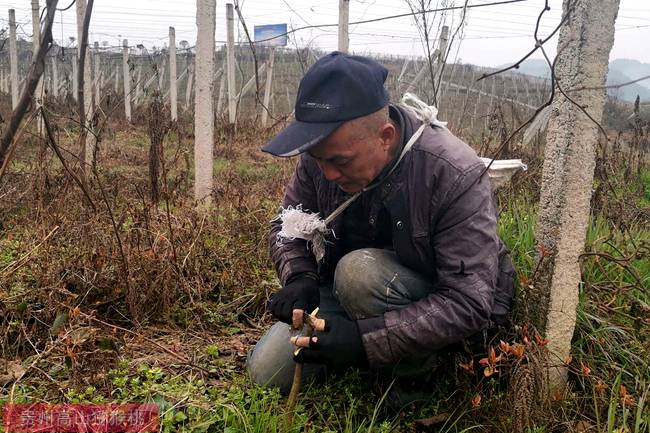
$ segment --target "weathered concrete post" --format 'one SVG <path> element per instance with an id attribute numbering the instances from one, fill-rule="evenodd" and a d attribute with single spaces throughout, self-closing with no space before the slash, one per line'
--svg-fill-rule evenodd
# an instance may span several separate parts
<path id="1" fill-rule="evenodd" d="M 119 94 L 120 71 L 120 69 L 119 62 L 118 62 L 115 69 L 115 76 L 114 87 L 114 91 L 116 95 Z"/>
<path id="2" fill-rule="evenodd" d="M 271 95 L 272 83 L 275 49 L 271 46 L 270 51 L 266 77 L 264 97 L 262 110 L 261 121 L 262 126 L 266 128 L 270 108 L 269 105 Z"/>
<path id="3" fill-rule="evenodd" d="M 440 65 L 445 64 L 448 47 L 448 42 L 449 26 L 443 26 L 441 30 L 439 41 L 439 55 L 437 61 L 438 64 Z"/>
<path id="4" fill-rule="evenodd" d="M 449 26 L 442 26 L 441 33 L 439 39 L 439 44 L 437 62 L 438 66 L 437 70 L 445 71 L 441 67 L 446 63 L 446 59 L 448 46 L 448 42 Z M 438 94 L 436 98 L 439 109 L 442 104 L 442 101 L 444 96 L 443 81 L 443 73 L 441 72 L 438 82 L 437 86 L 437 90 Z"/>
<path id="5" fill-rule="evenodd" d="M 177 67 L 175 33 L 174 27 L 169 27 L 169 62 L 170 84 L 170 99 L 171 121 L 177 121 Z"/>
<path id="6" fill-rule="evenodd" d="M 188 58 L 187 72 L 188 76 L 186 85 L 186 89 L 185 98 L 186 98 L 185 109 L 189 110 L 190 106 L 193 87 L 194 71 L 194 64 L 189 56 Z"/>
<path id="7" fill-rule="evenodd" d="M 135 85 L 135 93 L 133 99 L 134 105 L 137 107 L 139 103 L 141 97 L 142 89 L 142 66 L 143 65 L 139 64 L 136 71 L 136 81 L 134 85 Z"/>
<path id="8" fill-rule="evenodd" d="M 235 78 L 235 65 L 234 42 L 234 20 L 233 5 L 227 2 L 226 7 L 227 29 L 226 65 L 227 69 L 228 99 L 228 103 L 229 123 L 233 125 L 236 121 L 236 94 L 237 94 Z"/>
<path id="9" fill-rule="evenodd" d="M 130 83 L 129 62 L 128 64 L 129 56 L 129 51 L 128 40 L 124 38 L 123 43 L 123 52 L 122 61 L 123 79 L 124 101 L 125 111 L 125 115 L 128 122 L 131 122 L 131 94 Z"/>
<path id="10" fill-rule="evenodd" d="M 71 55 L 72 69 L 72 85 L 73 99 L 76 101 L 78 97 L 78 86 L 77 65 L 77 55 L 78 54 L 74 53 Z"/>
<path id="11" fill-rule="evenodd" d="M 348 52 L 349 48 L 349 38 L 348 34 L 349 20 L 349 0 L 339 0 L 339 12 L 338 35 L 338 51 L 343 52 Z"/>
<path id="12" fill-rule="evenodd" d="M 10 8 L 8 12 L 9 16 L 10 40 L 9 44 L 10 56 L 11 93 L 12 97 L 12 110 L 17 106 L 19 99 L 18 63 L 16 35 L 16 29 L 15 10 Z"/>
<path id="13" fill-rule="evenodd" d="M 530 104 L 531 99 L 529 86 L 529 82 L 528 78 L 524 78 L 523 75 L 520 78 L 522 81 L 523 82 L 526 95 L 526 99 Z"/>
<path id="14" fill-rule="evenodd" d="M 99 43 L 94 41 L 94 56 L 93 54 L 94 66 L 94 98 L 93 107 L 99 107 L 101 99 L 101 72 L 100 68 L 101 64 L 100 60 Z"/>
<path id="15" fill-rule="evenodd" d="M 58 64 L 56 56 L 55 56 L 51 58 L 52 81 L 52 94 L 53 98 L 57 99 L 59 95 L 58 91 L 59 89 L 59 81 L 58 68 Z"/>
<path id="16" fill-rule="evenodd" d="M 225 53 L 224 56 L 222 66 L 222 74 L 220 80 L 218 94 L 216 111 L 218 117 L 222 113 L 223 101 L 226 84 L 227 66 L 226 62 L 227 56 Z M 226 53 L 225 45 L 222 51 Z"/>
<path id="17" fill-rule="evenodd" d="M 166 68 L 166 60 L 163 56 L 160 67 L 158 70 L 158 89 L 162 94 L 162 92 L 164 88 L 164 80 Z"/>
<path id="18" fill-rule="evenodd" d="M 213 177 L 213 152 L 214 128 L 213 85 L 215 38 L 216 16 L 216 0 L 197 0 L 197 33 L 195 71 L 196 75 L 195 106 L 195 142 L 194 149 L 195 171 L 195 184 L 194 193 L 195 199 L 205 205 L 210 205 Z M 232 5 L 230 5 L 230 15 L 232 16 Z"/>
<path id="19" fill-rule="evenodd" d="M 474 107 L 473 119 L 478 122 L 478 109 L 480 105 L 481 101 L 481 96 L 484 94 L 486 85 L 486 79 L 482 79 L 484 80 L 481 80 L 481 88 L 478 90 L 477 95 L 477 101 Z"/>
<path id="20" fill-rule="evenodd" d="M 595 149 L 599 136 L 599 128 L 577 107 L 557 92 L 553 102 L 547 135 L 536 239 L 538 247 L 544 252 L 537 259 L 540 264 L 540 278 L 529 292 L 530 300 L 534 300 L 534 308 L 530 307 L 531 319 L 546 336 L 551 357 L 549 361 L 551 383 L 556 390 L 564 385 L 567 373 L 564 361 L 570 353 L 572 336 L 574 332 L 580 280 L 579 255 L 583 252 L 590 211 L 590 203 L 595 162 Z M 606 97 L 605 86 L 609 55 L 614 39 L 614 27 L 620 0 L 584 0 L 578 3 L 572 2 L 572 16 L 560 31 L 558 47 L 562 47 L 555 70 L 564 89 L 581 87 L 602 89 L 576 92 L 571 96 L 578 104 L 586 109 L 595 120 L 601 121 Z M 566 14 L 569 0 L 565 0 L 563 8 Z"/>

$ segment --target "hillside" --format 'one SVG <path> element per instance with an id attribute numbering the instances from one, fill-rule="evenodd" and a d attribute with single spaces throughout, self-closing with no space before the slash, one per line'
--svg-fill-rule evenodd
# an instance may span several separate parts
<path id="1" fill-rule="evenodd" d="M 610 61 L 607 85 L 614 85 L 628 82 L 643 76 L 650 75 L 650 64 L 640 62 L 636 60 L 628 59 L 617 59 L 611 62 Z M 650 99 L 650 79 L 632 84 L 619 89 L 610 89 L 610 95 L 626 101 L 633 102 L 638 94 L 644 102 Z M 519 69 L 520 73 L 537 77 L 546 78 L 550 78 L 550 74 L 548 66 L 544 60 L 538 59 L 528 59 L 522 63 Z"/>

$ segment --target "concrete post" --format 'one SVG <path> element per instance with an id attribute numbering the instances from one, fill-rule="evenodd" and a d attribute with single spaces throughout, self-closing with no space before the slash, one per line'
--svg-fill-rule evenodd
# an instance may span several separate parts
<path id="1" fill-rule="evenodd" d="M 195 171 L 195 184 L 194 193 L 195 199 L 205 205 L 210 205 L 213 177 L 213 156 L 214 128 L 213 85 L 215 38 L 216 16 L 216 0 L 197 0 L 197 32 L 195 72 L 196 76 L 195 111 L 195 142 L 194 149 Z M 232 5 L 229 5 L 230 16 L 232 19 Z M 232 39 L 232 33 L 230 28 L 229 33 Z"/>
<path id="2" fill-rule="evenodd" d="M 566 381 L 567 371 L 564 361 L 570 353 L 571 342 L 575 327 L 580 281 L 579 255 L 583 253 L 590 212 L 590 203 L 599 129 L 582 111 L 557 92 L 552 105 L 546 141 L 536 239 L 538 248 L 544 251 L 538 258 L 540 277 L 529 291 L 531 317 L 538 329 L 543 331 L 549 341 L 548 346 L 551 357 L 548 361 L 552 388 L 561 389 Z M 563 0 L 563 9 L 566 14 L 569 2 L 573 8 L 570 20 L 561 28 L 558 43 L 559 54 L 556 64 L 556 75 L 562 78 L 562 86 L 566 89 L 581 87 L 595 89 L 572 93 L 572 97 L 579 106 L 584 107 L 596 121 L 601 122 L 606 96 L 605 86 L 609 55 L 614 41 L 614 27 L 620 0 L 584 0 L 578 3 Z"/>
<path id="3" fill-rule="evenodd" d="M 223 100 L 226 84 L 226 73 L 222 73 L 220 80 L 219 87 L 216 112 L 219 116 L 222 111 L 223 104 Z"/>
<path id="4" fill-rule="evenodd" d="M 12 110 L 17 106 L 19 99 L 18 63 L 16 36 L 16 31 L 15 10 L 10 8 L 8 12 L 9 16 L 10 40 L 9 44 L 10 54 L 10 66 L 11 84 L 12 106 Z"/>
<path id="5" fill-rule="evenodd" d="M 177 75 L 176 81 L 176 85 L 177 91 L 180 83 L 183 79 L 187 73 L 187 69 L 186 69 L 181 72 L 181 73 Z M 168 89 L 164 92 L 163 96 L 163 100 L 167 100 L 170 96 L 170 89 Z"/>
<path id="6" fill-rule="evenodd" d="M 58 91 L 59 89 L 59 81 L 58 68 L 58 64 L 56 56 L 55 56 L 51 58 L 52 81 L 52 94 L 53 98 L 57 99 L 59 95 Z"/>
<path id="7" fill-rule="evenodd" d="M 169 90 L 170 98 L 171 121 L 177 121 L 177 67 L 175 33 L 174 27 L 169 27 L 169 58 L 170 88 Z"/>
<path id="8" fill-rule="evenodd" d="M 119 94 L 119 90 L 120 74 L 120 69 L 121 69 L 117 63 L 115 70 L 114 93 L 115 92 L 116 95 Z"/>
<path id="9" fill-rule="evenodd" d="M 101 99 L 101 75 L 100 66 L 101 64 L 100 59 L 99 44 L 98 42 L 94 42 L 93 58 L 94 62 L 94 95 L 94 100 L 93 104 L 95 107 L 99 107 Z"/>
<path id="10" fill-rule="evenodd" d="M 99 93 L 98 91 L 99 97 L 100 102 L 101 100 L 101 94 L 104 88 L 104 86 L 107 80 L 106 78 L 107 74 L 107 70 L 106 68 L 102 68 L 99 72 L 99 77 L 98 81 Z M 100 63 L 101 66 L 101 55 L 98 54 L 97 59 Z M 110 81 L 112 77 L 109 76 L 108 80 L 110 83 Z"/>
<path id="11" fill-rule="evenodd" d="M 129 53 L 128 40 L 124 38 L 123 43 L 123 54 L 122 58 L 123 82 L 124 97 L 125 115 L 128 122 L 131 122 L 131 96 L 130 81 L 129 62 L 128 64 L 129 57 Z"/>
<path id="12" fill-rule="evenodd" d="M 235 66 L 234 43 L 234 20 L 233 5 L 230 3 L 226 3 L 227 32 L 226 62 L 227 70 L 228 96 L 228 103 L 229 123 L 233 125 L 236 121 L 236 94 L 237 94 L 235 78 Z"/>
<path id="13" fill-rule="evenodd" d="M 496 75 L 493 75 L 492 78 L 492 86 L 490 95 L 490 112 L 493 110 L 494 106 L 494 101 L 496 90 Z"/>
<path id="14" fill-rule="evenodd" d="M 438 64 L 441 65 L 445 63 L 447 52 L 448 46 L 448 42 L 449 26 L 443 26 L 441 30 L 439 41 L 439 49 Z"/>
<path id="15" fill-rule="evenodd" d="M 218 94 L 216 111 L 218 117 L 222 112 L 226 84 L 227 66 L 226 61 L 227 63 L 227 56 L 225 44 L 222 48 L 224 55 L 221 68 L 222 74 L 220 78 Z"/>
<path id="16" fill-rule="evenodd" d="M 480 105 L 481 101 L 481 97 L 485 90 L 485 84 L 487 80 L 483 79 L 482 81 L 481 79 L 481 88 L 478 93 L 477 97 L 477 101 L 474 107 L 473 119 L 474 121 L 478 120 L 478 109 Z"/>
<path id="17" fill-rule="evenodd" d="M 526 95 L 526 99 L 529 104 L 531 100 L 529 99 L 531 98 L 530 94 L 529 83 L 528 79 L 521 76 L 520 78 L 522 81 L 523 82 Z"/>
<path id="18" fill-rule="evenodd" d="M 135 94 L 133 97 L 133 102 L 136 107 L 138 106 L 141 97 L 142 85 L 142 66 L 140 63 L 137 68 L 136 75 L 135 90 L 134 88 Z"/>
<path id="19" fill-rule="evenodd" d="M 72 85 L 73 99 L 76 101 L 78 97 L 78 86 L 77 65 L 77 55 L 78 54 L 74 53 L 71 55 L 72 69 Z"/>
<path id="20" fill-rule="evenodd" d="M 410 63 L 410 59 L 411 58 L 407 57 L 405 59 L 399 75 L 397 79 L 397 82 L 396 87 L 398 94 L 401 94 L 401 83 Z"/>
<path id="21" fill-rule="evenodd" d="M 185 110 L 189 110 L 190 106 L 193 87 L 194 71 L 194 65 L 192 61 L 188 58 L 187 72 L 188 76 L 186 86 L 186 90 L 185 99 L 186 97 Z"/>
<path id="22" fill-rule="evenodd" d="M 339 12 L 338 35 L 338 51 L 347 53 L 349 49 L 349 38 L 348 34 L 349 20 L 349 0 L 339 0 Z"/>
<path id="23" fill-rule="evenodd" d="M 271 93 L 274 61 L 275 49 L 271 46 L 270 50 L 265 86 L 264 98 L 263 103 L 261 119 L 261 123 L 263 127 L 266 127 L 270 108 L 269 105 Z"/>
<path id="24" fill-rule="evenodd" d="M 164 80 L 166 69 L 166 60 L 163 56 L 160 67 L 158 70 L 158 89 L 161 93 L 164 87 Z"/>

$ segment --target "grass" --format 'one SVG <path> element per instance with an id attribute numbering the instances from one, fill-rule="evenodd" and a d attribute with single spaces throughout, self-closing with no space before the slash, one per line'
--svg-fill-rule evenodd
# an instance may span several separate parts
<path id="1" fill-rule="evenodd" d="M 233 153 L 215 158 L 216 202 L 212 213 L 202 214 L 193 208 L 184 179 L 194 167 L 180 158 L 168 167 L 171 178 L 181 179 L 170 185 L 170 216 L 164 203 L 153 206 L 147 201 L 146 152 L 148 138 L 142 133 L 118 132 L 114 141 L 122 147 L 107 146 L 101 171 L 131 275 L 126 279 L 108 211 L 93 183 L 91 193 L 100 207 L 92 216 L 81 206 L 77 190 L 60 188 L 43 214 L 34 213 L 35 193 L 13 194 L 6 206 L 0 206 L 0 270 L 34 247 L 54 223 L 62 227 L 52 241 L 35 251 L 28 262 L 5 281 L 0 294 L 0 321 L 3 325 L 2 357 L 19 357 L 25 366 L 36 361 L 35 368 L 14 388 L 13 401 L 86 402 L 92 401 L 157 402 L 163 412 L 161 432 L 274 432 L 289 431 L 348 432 L 412 432 L 414 420 L 448 414 L 435 428 L 439 432 L 511 431 L 513 423 L 507 377 L 509 365 L 503 364 L 503 376 L 484 377 L 480 369 L 468 375 L 453 360 L 435 386 L 433 399 L 420 407 L 407 407 L 398 414 L 386 405 L 387 386 L 371 374 L 352 371 L 304 388 L 290 430 L 284 425 L 286 400 L 276 391 L 251 385 L 242 366 L 246 351 L 270 322 L 263 309 L 268 295 L 278 284 L 266 251 L 266 232 L 291 169 L 291 162 L 278 162 L 256 154 L 258 137 L 244 137 L 232 145 Z M 571 397 L 554 405 L 552 415 L 530 428 L 528 433 L 573 430 L 577 421 L 584 421 L 595 431 L 640 433 L 649 430 L 650 366 L 649 338 L 650 228 L 639 219 L 627 220 L 624 227 L 605 212 L 597 213 L 591 219 L 587 235 L 587 251 L 594 254 L 581 259 L 583 281 L 570 369 Z M 534 268 L 536 208 L 525 189 L 501 205 L 498 232 L 510 250 L 520 278 L 530 278 Z M 614 182 L 618 196 L 642 208 L 650 203 L 650 171 L 644 170 L 637 182 Z M 51 335 L 51 324 L 62 311 L 71 316 L 62 333 Z M 75 310 L 134 331 L 135 337 L 77 314 Z M 193 360 L 192 366 L 161 350 L 162 346 Z M 94 332 L 88 341 L 74 341 L 80 330 Z M 168 153 L 189 152 L 185 138 L 177 150 L 172 144 Z M 0 405 L 10 399 L 9 388 L 0 388 Z M 19 178 L 24 185 L 33 186 L 33 178 Z M 129 304 L 133 292 L 143 296 Z M 21 167 L 32 167 L 27 161 L 17 160 Z M 20 299 L 5 298 L 20 293 Z"/>
<path id="2" fill-rule="evenodd" d="M 592 216 L 587 232 L 586 251 L 593 254 L 582 259 L 582 281 L 575 333 L 572 348 L 571 374 L 577 395 L 582 395 L 569 410 L 577 417 L 590 413 L 597 432 L 631 432 L 638 433 L 650 431 L 650 405 L 647 400 L 650 393 L 650 267 L 650 226 L 639 224 L 633 224 L 622 229 L 615 226 L 603 216 Z M 499 234 L 512 252 L 519 275 L 530 275 L 534 264 L 535 251 L 534 238 L 536 215 L 534 207 L 522 201 L 515 201 L 502 210 L 499 220 Z M 642 196 L 639 203 L 643 205 L 646 196 Z"/>

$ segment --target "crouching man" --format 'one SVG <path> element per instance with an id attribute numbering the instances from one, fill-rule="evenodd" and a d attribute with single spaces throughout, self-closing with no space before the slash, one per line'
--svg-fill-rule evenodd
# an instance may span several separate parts
<path id="1" fill-rule="evenodd" d="M 306 240 L 277 237 L 283 226 L 280 219 L 273 221 L 269 241 L 272 259 L 283 287 L 270 299 L 268 308 L 278 320 L 248 354 L 247 367 L 255 383 L 280 387 L 283 392 L 290 390 L 294 361 L 305 362 L 304 375 L 315 375 L 325 366 L 337 368 L 351 366 L 374 368 L 390 367 L 397 376 L 402 371 L 426 373 L 432 370 L 436 352 L 508 321 L 514 294 L 514 273 L 508 253 L 497 234 L 496 213 L 486 168 L 473 150 L 429 116 L 405 106 L 391 104 L 384 84 L 388 71 L 371 59 L 334 52 L 317 61 L 301 80 L 295 107 L 295 120 L 262 149 L 279 157 L 301 156 L 281 204 L 328 217 L 350 197 L 357 196 L 328 226 L 332 234 L 326 239 L 323 257 L 318 261 Z M 315 334 L 296 356 L 290 340 L 290 325 L 295 310 L 311 312 L 317 307 L 328 328 Z"/>

